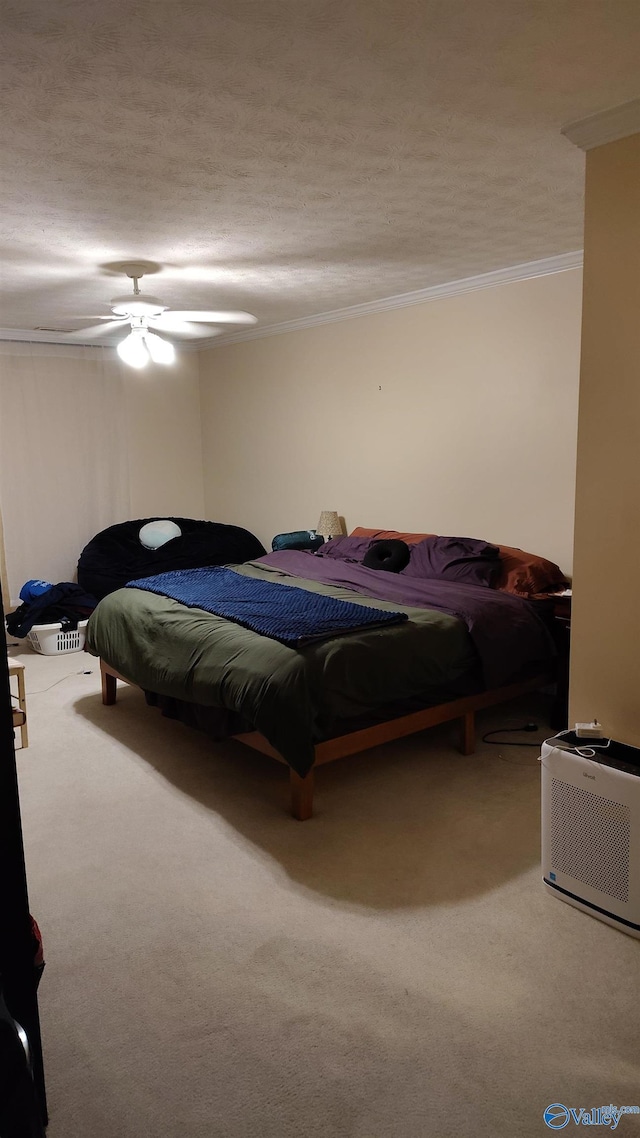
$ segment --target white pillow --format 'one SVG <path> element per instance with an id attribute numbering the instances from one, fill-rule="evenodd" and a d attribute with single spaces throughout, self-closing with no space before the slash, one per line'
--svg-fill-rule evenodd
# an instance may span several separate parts
<path id="1" fill-rule="evenodd" d="M 177 537 L 181 536 L 181 529 L 176 523 L 168 519 L 162 519 L 147 523 L 139 530 L 139 538 L 141 543 L 146 549 L 155 550 L 159 548 L 167 542 Z"/>

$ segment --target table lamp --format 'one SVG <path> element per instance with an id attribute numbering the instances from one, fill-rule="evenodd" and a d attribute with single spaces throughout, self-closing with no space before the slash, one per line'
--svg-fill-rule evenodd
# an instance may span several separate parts
<path id="1" fill-rule="evenodd" d="M 322 511 L 316 529 L 316 533 L 328 539 L 334 536 L 340 536 L 342 533 L 342 527 L 337 511 Z"/>

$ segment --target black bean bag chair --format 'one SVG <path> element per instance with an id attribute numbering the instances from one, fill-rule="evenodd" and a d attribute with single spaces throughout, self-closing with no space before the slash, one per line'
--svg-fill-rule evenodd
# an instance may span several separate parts
<path id="1" fill-rule="evenodd" d="M 77 568 L 77 583 L 99 600 L 108 594 L 124 586 L 127 582 L 167 571 L 216 565 L 241 563 L 263 555 L 266 551 L 258 539 L 246 529 L 216 522 L 173 517 L 169 519 L 179 526 L 182 535 L 170 540 L 156 549 L 144 548 L 139 539 L 140 528 L 149 522 L 162 520 L 156 517 L 133 520 L 113 525 L 94 536 L 81 553 Z"/>

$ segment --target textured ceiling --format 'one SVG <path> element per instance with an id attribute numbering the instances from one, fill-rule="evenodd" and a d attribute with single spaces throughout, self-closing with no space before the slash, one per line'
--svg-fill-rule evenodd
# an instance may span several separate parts
<path id="1" fill-rule="evenodd" d="M 247 308 L 264 327 L 582 248 L 583 155 L 560 134 L 561 125 L 635 97 L 639 94 L 640 14 L 639 0 L 216 0 L 3 0 L 0 132 L 2 170 L 0 327 L 15 329 L 77 328 L 108 312 L 108 298 L 130 287 L 108 267 L 122 260 L 152 260 L 164 268 L 142 285 L 176 308 Z"/>

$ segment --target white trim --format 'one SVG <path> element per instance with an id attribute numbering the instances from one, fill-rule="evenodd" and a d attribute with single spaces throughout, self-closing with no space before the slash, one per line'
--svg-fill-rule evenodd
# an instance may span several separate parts
<path id="1" fill-rule="evenodd" d="M 640 97 L 618 106 L 607 109 L 585 118 L 571 123 L 561 128 L 561 132 L 574 144 L 585 151 L 629 136 L 640 132 Z"/>
<path id="2" fill-rule="evenodd" d="M 0 357 L 15 355 L 24 356 L 32 355 L 35 359 L 54 355 L 66 358 L 83 358 L 90 359 L 95 357 L 95 353 L 107 353 L 111 358 L 114 354 L 114 344 L 88 345 L 66 341 L 62 342 L 55 342 L 50 340 L 46 342 L 35 341 L 25 338 L 25 334 L 20 331 L 12 330 L 0 330 Z M 3 335 L 4 331 L 10 335 Z"/>
<path id="3" fill-rule="evenodd" d="M 582 249 L 552 257 L 521 264 L 395 296 L 264 327 L 258 326 L 227 334 L 215 339 L 199 341 L 199 349 L 203 350 L 234 343 L 301 330 L 315 326 L 374 314 L 379 312 L 397 309 L 508 283 L 561 272 L 582 267 L 583 261 Z"/>
<path id="4" fill-rule="evenodd" d="M 579 268 L 583 262 L 582 249 L 551 257 L 520 264 L 398 295 L 267 326 L 257 326 L 194 341 L 175 342 L 180 350 L 201 351 L 229 344 L 283 334 L 329 323 L 333 323 L 449 297 L 500 285 Z M 41 342 L 98 348 L 115 346 L 111 337 L 83 345 L 80 332 L 74 334 L 50 333 L 0 328 L 0 340 Z"/>
<path id="5" fill-rule="evenodd" d="M 0 342 L 8 342 L 50 345 L 62 345 L 72 348 L 87 348 L 101 350 L 105 348 L 115 349 L 121 337 L 100 337 L 99 339 L 83 340 L 81 330 L 76 333 L 46 332 L 39 330 L 7 329 L 0 328 Z M 177 339 L 172 341 L 175 347 L 181 351 L 198 351 L 201 341 L 186 341 Z"/>
<path id="6" fill-rule="evenodd" d="M 0 340 L 10 340 L 18 342 L 49 343 L 73 345 L 80 346 L 109 347 L 118 342 L 110 338 L 102 338 L 98 343 L 96 340 L 83 342 L 84 341 L 71 339 L 72 333 L 57 332 L 53 331 L 47 332 L 40 330 L 0 329 Z"/>

